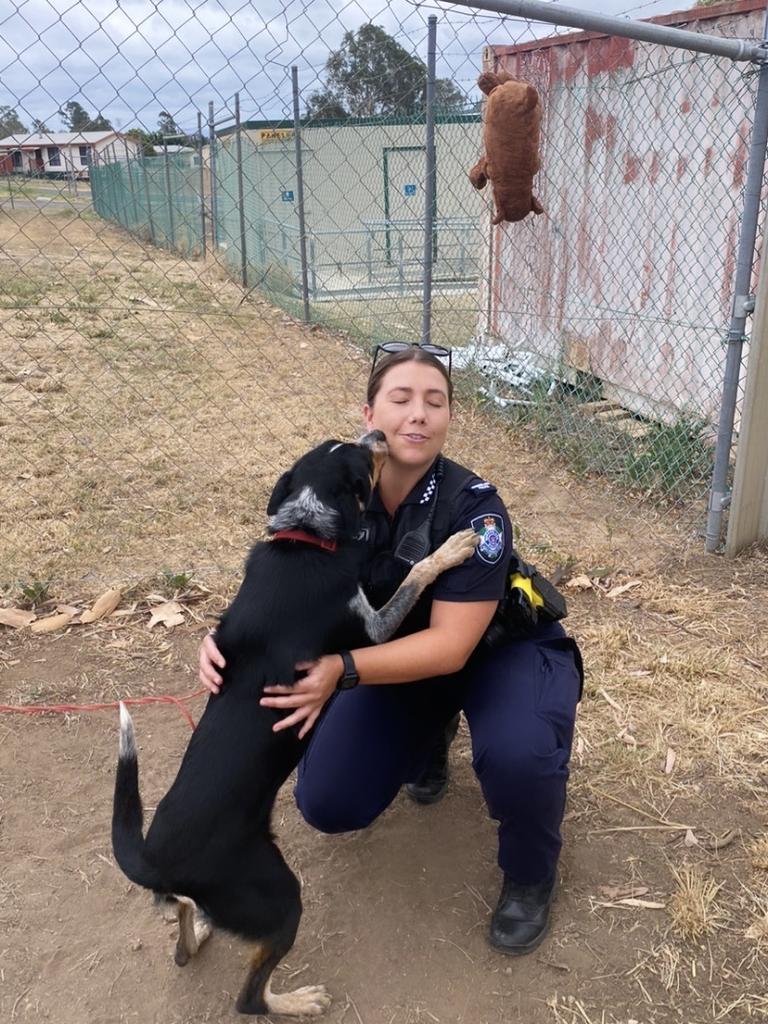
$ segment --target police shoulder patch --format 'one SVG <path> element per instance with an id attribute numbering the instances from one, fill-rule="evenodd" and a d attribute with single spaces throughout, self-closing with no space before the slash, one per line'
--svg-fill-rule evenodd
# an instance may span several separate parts
<path id="1" fill-rule="evenodd" d="M 471 519 L 471 526 L 480 537 L 479 543 L 476 549 L 477 556 L 483 561 L 489 564 L 494 564 L 500 560 L 504 550 L 504 525 L 502 517 L 498 514 L 488 512 Z"/>

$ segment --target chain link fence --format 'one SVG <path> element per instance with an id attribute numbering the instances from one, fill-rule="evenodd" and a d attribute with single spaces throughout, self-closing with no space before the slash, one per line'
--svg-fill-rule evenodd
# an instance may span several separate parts
<path id="1" fill-rule="evenodd" d="M 88 2 L 49 16 L 13 0 L 0 44 L 0 170 L 8 191 L 0 203 L 1 427 L 4 437 L 4 559 L 8 580 L 208 566 L 236 568 L 276 473 L 311 440 L 355 431 L 369 349 L 382 339 L 422 339 L 426 308 L 433 342 L 452 346 L 461 395 L 482 405 L 482 426 L 463 442 L 473 450 L 506 423 L 590 482 L 624 496 L 628 515 L 642 507 L 702 522 L 712 467 L 757 77 L 756 65 L 603 34 L 567 34 L 529 19 L 393 0 L 374 12 L 357 4 L 244 15 L 226 5 L 201 13 L 183 3 L 171 12 L 98 11 Z M 474 191 L 466 174 L 482 150 L 482 104 L 476 76 L 487 68 L 509 71 L 536 84 L 543 105 L 542 166 L 535 185 L 546 214 L 492 228 L 490 195 Z M 760 3 L 677 16 L 674 24 L 720 37 L 762 38 Z M 80 169 L 77 199 L 56 165 L 86 147 L 91 201 Z M 428 18 L 437 16 L 435 109 L 426 110 Z M 434 115 L 436 175 L 429 220 L 428 121 Z M 149 531 L 160 537 L 160 550 L 146 551 Z M 79 138 L 51 129 L 62 118 Z"/>

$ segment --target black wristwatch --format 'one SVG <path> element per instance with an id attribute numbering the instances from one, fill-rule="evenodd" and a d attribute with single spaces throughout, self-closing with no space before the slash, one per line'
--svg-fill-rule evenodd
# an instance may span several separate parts
<path id="1" fill-rule="evenodd" d="M 353 658 L 349 651 L 340 651 L 339 653 L 343 661 L 344 666 L 344 670 L 336 685 L 336 690 L 346 690 L 355 687 L 359 682 L 359 675 L 356 669 Z"/>

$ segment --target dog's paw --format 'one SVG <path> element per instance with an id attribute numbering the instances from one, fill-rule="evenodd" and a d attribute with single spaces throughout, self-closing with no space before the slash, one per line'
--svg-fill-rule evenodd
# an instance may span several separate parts
<path id="1" fill-rule="evenodd" d="M 318 1016 L 327 1011 L 331 1004 L 331 998 L 323 985 L 316 986 L 305 986 L 292 992 L 279 994 L 269 993 L 267 1001 L 269 1013 L 296 1016 Z"/>
<path id="2" fill-rule="evenodd" d="M 438 548 L 433 557 L 439 562 L 441 572 L 459 565 L 468 559 L 474 552 L 480 538 L 471 528 L 455 533 Z"/>

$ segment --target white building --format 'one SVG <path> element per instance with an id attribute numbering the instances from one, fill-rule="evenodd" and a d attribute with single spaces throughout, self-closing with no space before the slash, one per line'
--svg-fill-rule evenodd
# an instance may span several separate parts
<path id="1" fill-rule="evenodd" d="M 141 144 L 129 136 L 111 130 L 104 131 L 24 133 L 8 136 L 0 140 L 0 174 L 30 174 L 60 176 L 65 175 L 87 178 L 91 163 L 121 161 L 142 156 Z"/>

